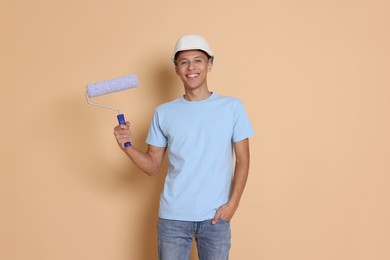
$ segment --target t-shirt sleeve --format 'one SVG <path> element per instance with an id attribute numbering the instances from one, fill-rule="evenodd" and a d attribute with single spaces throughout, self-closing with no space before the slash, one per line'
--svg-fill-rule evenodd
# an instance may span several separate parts
<path id="1" fill-rule="evenodd" d="M 167 145 L 167 139 L 162 130 L 160 126 L 159 117 L 158 113 L 159 112 L 155 111 L 152 121 L 150 125 L 149 132 L 146 141 L 147 144 L 159 147 L 166 147 Z"/>
<path id="2" fill-rule="evenodd" d="M 234 126 L 233 131 L 232 142 L 238 142 L 255 135 L 255 133 L 253 129 L 245 109 L 241 101 L 238 101 L 236 107 L 235 106 L 234 121 Z"/>

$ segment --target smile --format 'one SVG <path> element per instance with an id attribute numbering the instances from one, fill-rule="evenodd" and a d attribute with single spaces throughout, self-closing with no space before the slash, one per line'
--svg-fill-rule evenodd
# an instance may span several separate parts
<path id="1" fill-rule="evenodd" d="M 201 74 L 196 73 L 198 74 L 188 74 L 187 77 L 190 78 L 195 78 L 199 76 Z"/>

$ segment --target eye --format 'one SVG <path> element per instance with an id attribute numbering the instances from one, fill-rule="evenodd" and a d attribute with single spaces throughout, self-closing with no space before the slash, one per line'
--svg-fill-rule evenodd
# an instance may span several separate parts
<path id="1" fill-rule="evenodd" d="M 183 60 L 178 63 L 182 66 L 187 65 L 188 65 L 189 62 L 187 60 Z"/>
<path id="2" fill-rule="evenodd" d="M 196 58 L 195 63 L 199 64 L 203 62 L 203 60 L 201 59 L 197 59 Z"/>

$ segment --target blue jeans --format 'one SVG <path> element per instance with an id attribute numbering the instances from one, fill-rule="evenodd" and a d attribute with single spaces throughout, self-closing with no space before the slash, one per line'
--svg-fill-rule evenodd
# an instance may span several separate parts
<path id="1" fill-rule="evenodd" d="M 231 232 L 230 227 L 230 222 L 219 219 L 215 225 L 211 224 L 212 219 L 198 222 L 170 220 L 159 218 L 158 225 L 158 250 L 159 260 L 186 260 L 190 258 L 190 256 L 192 245 L 192 239 L 195 238 L 197 247 L 199 260 L 227 260 L 229 256 Z"/>

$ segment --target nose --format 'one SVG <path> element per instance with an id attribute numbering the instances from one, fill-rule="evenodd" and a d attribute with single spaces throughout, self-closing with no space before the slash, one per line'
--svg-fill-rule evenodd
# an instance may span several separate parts
<path id="1" fill-rule="evenodd" d="M 195 67 L 193 63 L 193 61 L 189 61 L 188 64 L 187 70 L 191 70 Z"/>

